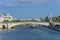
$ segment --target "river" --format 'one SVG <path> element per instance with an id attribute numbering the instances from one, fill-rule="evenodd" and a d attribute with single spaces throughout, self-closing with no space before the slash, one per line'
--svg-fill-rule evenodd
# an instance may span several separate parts
<path id="1" fill-rule="evenodd" d="M 18 25 L 17 28 L 9 30 L 0 30 L 0 40 L 60 40 L 60 32 L 55 31 L 44 27 L 43 26 L 39 26 L 40 28 L 41 29 L 31 28 L 27 28 L 26 30 L 26 26 L 24 30 L 24 28 L 20 29 L 22 28 L 18 29 L 19 27 Z"/>

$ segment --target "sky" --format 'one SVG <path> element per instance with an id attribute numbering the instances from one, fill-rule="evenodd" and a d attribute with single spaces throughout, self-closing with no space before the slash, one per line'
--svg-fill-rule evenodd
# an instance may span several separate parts
<path id="1" fill-rule="evenodd" d="M 0 0 L 0 14 L 2 14 L 7 13 L 11 15 L 15 18 L 22 19 L 24 19 L 29 18 L 27 19 L 34 18 L 46 18 L 44 17 L 49 16 L 50 18 L 50 14 L 51 12 L 53 16 L 60 16 L 60 0 Z"/>

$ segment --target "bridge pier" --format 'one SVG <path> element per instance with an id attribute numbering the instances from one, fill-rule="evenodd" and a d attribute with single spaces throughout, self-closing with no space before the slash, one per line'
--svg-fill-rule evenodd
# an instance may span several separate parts
<path id="1" fill-rule="evenodd" d="M 7 27 L 8 26 L 4 23 L 0 23 L 0 29 L 6 29 Z"/>

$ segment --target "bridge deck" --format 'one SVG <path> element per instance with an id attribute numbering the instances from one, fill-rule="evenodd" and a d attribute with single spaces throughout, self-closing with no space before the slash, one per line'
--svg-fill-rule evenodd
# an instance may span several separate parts
<path id="1" fill-rule="evenodd" d="M 13 26 L 20 25 L 33 25 L 33 26 L 37 24 L 42 25 L 49 26 L 49 22 L 20 22 L 16 23 L 0 23 L 0 27 L 1 29 L 3 24 L 4 25 L 7 27 L 8 24 L 8 29 L 12 28 Z M 58 25 L 56 24 L 60 25 L 60 23 L 56 23 L 54 22 L 55 25 Z"/>

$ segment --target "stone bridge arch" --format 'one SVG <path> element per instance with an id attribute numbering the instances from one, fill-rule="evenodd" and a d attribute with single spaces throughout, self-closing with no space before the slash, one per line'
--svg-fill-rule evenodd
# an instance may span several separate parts
<path id="1" fill-rule="evenodd" d="M 5 23 L 0 23 L 0 28 L 1 30 L 3 25 L 5 25 L 6 28 L 8 24 L 8 28 L 9 29 L 10 29 L 15 26 L 20 25 L 27 25 L 25 24 L 30 25 L 37 24 L 42 25 L 49 26 L 49 22 L 20 22 L 14 23 L 15 22 L 11 23 L 7 23 L 7 24 Z M 54 21 L 54 25 L 60 25 L 60 21 L 59 23 L 57 22 L 55 23 Z"/>
<path id="2" fill-rule="evenodd" d="M 20 25 L 24 26 L 27 25 L 33 25 L 30 23 L 25 23 L 27 22 L 23 23 L 8 23 L 8 29 L 12 29 L 10 28 Z"/>
<path id="3" fill-rule="evenodd" d="M 8 29 L 12 29 L 10 28 L 17 26 L 18 25 L 22 25 L 24 23 L 8 23 Z"/>
<path id="4" fill-rule="evenodd" d="M 47 23 L 43 23 L 31 22 L 22 22 L 20 23 L 8 23 L 8 29 L 10 29 L 15 26 L 20 25 L 33 25 L 34 27 L 34 24 L 46 25 L 46 26 L 50 25 Z"/>

